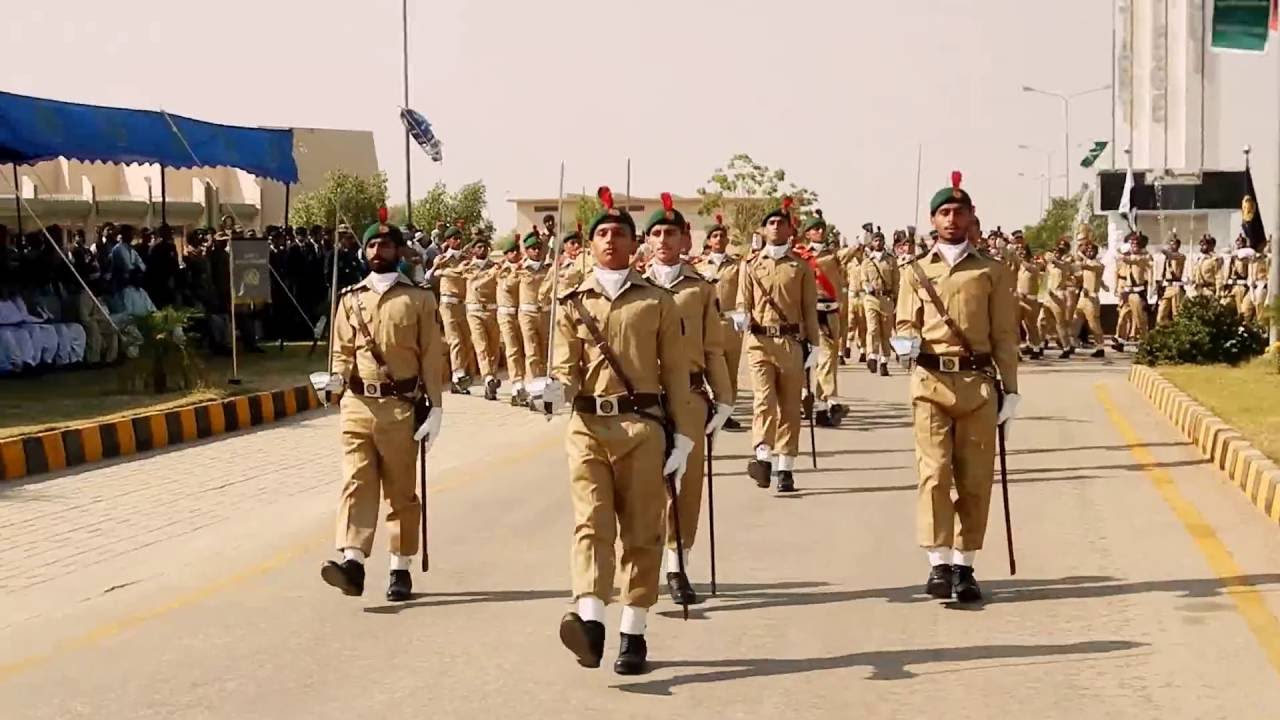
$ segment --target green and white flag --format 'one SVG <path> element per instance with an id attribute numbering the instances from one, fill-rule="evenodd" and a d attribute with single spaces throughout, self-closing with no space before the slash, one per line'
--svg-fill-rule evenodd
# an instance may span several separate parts
<path id="1" fill-rule="evenodd" d="M 1086 156 L 1081 161 L 1080 166 L 1084 168 L 1089 168 L 1093 166 L 1097 160 L 1109 145 L 1109 141 L 1095 141 L 1092 147 Z"/>
<path id="2" fill-rule="evenodd" d="M 1273 0 L 1214 0 L 1211 47 L 1214 51 L 1260 53 L 1265 52 L 1272 19 Z"/>

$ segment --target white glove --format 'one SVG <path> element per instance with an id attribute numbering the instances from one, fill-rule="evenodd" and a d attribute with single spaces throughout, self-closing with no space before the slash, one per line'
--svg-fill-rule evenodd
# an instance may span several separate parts
<path id="1" fill-rule="evenodd" d="M 555 414 L 565 403 L 565 390 L 563 384 L 551 377 L 538 377 L 526 384 L 526 389 L 531 397 L 541 401 L 544 405 L 549 404 L 550 406 L 548 414 Z"/>
<path id="2" fill-rule="evenodd" d="M 705 435 L 710 436 L 714 436 L 724 425 L 731 415 L 733 410 L 733 405 L 716 403 L 715 407 L 715 411 L 712 417 L 706 426 Z"/>
<path id="3" fill-rule="evenodd" d="M 694 446 L 693 440 L 677 433 L 674 437 L 674 446 L 665 463 L 663 471 L 664 477 L 674 474 L 678 481 L 685 472 L 689 456 Z"/>
<path id="4" fill-rule="evenodd" d="M 921 346 L 921 338 L 917 336 L 894 336 L 890 338 L 890 344 L 894 352 L 901 358 L 907 358 L 914 359 L 919 355 Z"/>
<path id="5" fill-rule="evenodd" d="M 1011 434 L 1012 422 L 1016 415 L 1017 407 L 1020 401 L 1020 394 L 1012 393 L 1004 396 L 1003 406 L 1000 408 L 997 419 L 997 425 L 1002 425 L 1006 442 Z"/>
<path id="6" fill-rule="evenodd" d="M 730 314 L 731 321 L 736 332 L 742 333 L 747 331 L 749 327 L 748 317 L 744 312 L 736 311 Z"/>
<path id="7" fill-rule="evenodd" d="M 443 407 L 435 407 L 430 410 L 426 421 L 419 426 L 414 434 L 414 441 L 425 442 L 424 452 L 429 452 L 433 445 L 439 437 L 442 425 Z"/>
<path id="8" fill-rule="evenodd" d="M 820 345 L 817 345 L 812 347 L 804 362 L 804 369 L 807 370 L 811 369 L 819 362 L 826 357 L 826 349 Z"/>

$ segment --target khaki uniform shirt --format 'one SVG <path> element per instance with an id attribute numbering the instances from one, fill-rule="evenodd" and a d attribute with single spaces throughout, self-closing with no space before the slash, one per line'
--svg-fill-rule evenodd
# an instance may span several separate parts
<path id="1" fill-rule="evenodd" d="M 861 247 L 855 248 L 846 248 L 838 253 L 838 258 L 842 258 L 846 288 L 856 296 L 861 296 L 864 291 L 861 268 L 864 252 Z"/>
<path id="2" fill-rule="evenodd" d="M 1096 298 L 1099 292 L 1106 287 L 1103 282 L 1105 266 L 1095 258 L 1091 260 L 1082 256 L 1079 261 L 1079 265 L 1081 276 L 1081 287 L 1084 293 L 1088 296 Z"/>
<path id="3" fill-rule="evenodd" d="M 1047 288 L 1049 292 L 1061 294 L 1069 287 L 1072 273 L 1070 260 L 1057 257 L 1056 255 L 1050 255 L 1047 259 Z"/>
<path id="4" fill-rule="evenodd" d="M 1133 288 L 1140 288 L 1144 293 L 1152 278 L 1152 258 L 1147 252 L 1142 252 L 1135 254 L 1122 254 L 1117 261 L 1117 283 L 1119 292 L 1132 291 Z"/>
<path id="5" fill-rule="evenodd" d="M 895 258 L 892 254 L 884 253 L 878 256 L 872 251 L 868 251 L 867 257 L 863 261 L 861 265 L 861 278 L 864 291 L 882 297 L 895 298 L 899 285 L 899 275 Z"/>
<path id="6" fill-rule="evenodd" d="M 1161 281 L 1166 284 L 1171 284 L 1175 282 L 1182 282 L 1185 275 L 1186 263 L 1186 255 L 1180 252 L 1165 252 L 1163 267 L 1161 274 Z"/>
<path id="7" fill-rule="evenodd" d="M 1042 271 L 1038 264 L 1033 261 L 1019 263 L 1017 272 L 1016 291 L 1018 296 L 1023 297 L 1037 298 L 1039 294 Z"/>
<path id="8" fill-rule="evenodd" d="M 518 276 L 519 278 L 518 299 L 522 310 L 531 311 L 535 308 L 544 309 L 549 309 L 549 304 L 546 293 L 550 292 L 548 280 L 549 270 L 548 266 L 544 263 L 535 270 L 523 264 Z"/>
<path id="9" fill-rule="evenodd" d="M 484 305 L 485 307 L 475 309 L 494 310 L 493 306 L 497 303 L 498 277 L 501 268 L 498 264 L 491 261 L 477 262 L 473 260 L 465 267 L 463 274 L 467 281 L 465 300 L 466 305 Z"/>
<path id="10" fill-rule="evenodd" d="M 1212 255 L 1202 257 L 1194 266 L 1191 273 L 1191 281 L 1196 288 L 1203 292 L 1219 293 L 1222 287 L 1222 258 Z"/>
<path id="11" fill-rule="evenodd" d="M 753 260 L 742 264 L 737 309 L 747 314 L 751 323 L 767 327 L 798 323 L 801 339 L 816 347 L 821 340 L 817 314 L 817 291 L 814 273 L 805 262 L 789 253 L 778 261 L 762 253 Z M 770 295 L 785 315 L 781 317 L 765 296 Z"/>
<path id="12" fill-rule="evenodd" d="M 1005 392 L 1018 393 L 1018 306 L 1014 299 L 1011 274 L 1001 262 L 970 252 L 952 267 L 935 248 L 916 261 L 934 286 L 946 310 L 976 354 L 989 354 L 997 367 Z M 965 351 L 944 321 L 929 296 L 916 279 L 915 272 L 908 267 L 903 270 L 902 286 L 898 297 L 896 330 L 900 335 L 921 337 L 921 352 L 943 356 L 961 356 Z"/>
<path id="13" fill-rule="evenodd" d="M 433 277 L 438 278 L 440 294 L 455 297 L 461 300 L 465 297 L 467 289 L 467 278 L 465 273 L 468 261 L 460 254 L 451 258 L 443 261 L 434 268 Z"/>
<path id="14" fill-rule="evenodd" d="M 414 285 L 402 278 L 382 295 L 369 288 L 368 279 L 349 287 L 339 298 L 334 330 L 333 371 L 350 382 L 355 375 L 365 382 L 400 381 L 416 377 L 420 380 L 433 407 L 441 407 L 441 376 L 438 366 L 433 366 L 442 355 L 441 329 L 437 315 L 437 304 L 430 291 Z M 367 345 L 367 336 L 361 331 L 356 315 L 362 309 L 365 322 L 392 378 L 384 378 Z"/>
<path id="15" fill-rule="evenodd" d="M 840 263 L 835 252 L 828 250 L 824 250 L 817 255 L 816 262 L 818 267 L 833 285 L 836 291 L 836 296 L 832 298 L 822 298 L 826 300 L 843 302 L 846 288 L 844 274 Z M 819 285 L 819 296 L 824 293 Z"/>
<path id="16" fill-rule="evenodd" d="M 520 300 L 520 263 L 513 264 L 504 260 L 499 266 L 497 273 L 497 291 L 496 296 L 497 304 L 501 307 L 518 307 Z"/>
<path id="17" fill-rule="evenodd" d="M 733 311 L 737 304 L 739 290 L 741 263 L 741 259 L 737 256 L 726 254 L 725 258 L 718 266 L 708 257 L 701 258 L 694 267 L 702 277 L 715 286 L 717 303 L 717 312 L 721 314 Z"/>
<path id="18" fill-rule="evenodd" d="M 1253 258 L 1246 259 L 1237 257 L 1232 253 L 1229 261 L 1226 281 L 1228 285 L 1235 286 L 1243 284 L 1251 285 L 1251 266 Z"/>
<path id="19" fill-rule="evenodd" d="M 564 384 L 568 398 L 579 394 L 602 397 L 626 394 L 625 383 L 616 375 L 579 316 L 574 297 L 580 298 L 587 312 L 591 314 L 635 392 L 641 394 L 665 393 L 667 406 L 676 425 L 676 433 L 695 439 L 704 429 L 703 409 L 694 404 L 687 353 L 683 344 L 680 312 L 670 292 L 655 287 L 631 270 L 626 286 L 614 300 L 610 301 L 592 273 L 575 288 L 561 295 L 556 321 L 554 363 L 549 373 Z"/>
<path id="20" fill-rule="evenodd" d="M 682 263 L 680 275 L 672 286 L 664 289 L 651 274 L 645 277 L 649 282 L 672 293 L 683 323 L 683 348 L 687 354 L 690 373 L 703 373 L 715 403 L 732 405 L 734 401 L 724 351 L 723 325 L 718 307 L 716 287 L 697 273 L 691 265 Z"/>

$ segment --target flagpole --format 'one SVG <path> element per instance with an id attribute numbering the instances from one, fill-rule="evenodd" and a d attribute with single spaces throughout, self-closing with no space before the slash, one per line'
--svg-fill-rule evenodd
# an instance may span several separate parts
<path id="1" fill-rule="evenodd" d="M 408 44 L 407 9 L 408 0 L 402 0 L 402 36 L 403 40 L 402 55 L 403 83 L 403 108 L 409 108 L 409 77 Z M 412 224 L 412 195 L 411 172 L 411 139 L 409 129 L 406 125 L 404 146 L 405 162 L 406 200 L 406 225 Z"/>
<path id="2" fill-rule="evenodd" d="M 921 178 L 922 164 L 922 144 L 918 144 L 917 163 L 916 188 L 915 203 L 912 214 L 916 227 L 920 227 L 919 219 L 918 215 L 920 206 Z"/>

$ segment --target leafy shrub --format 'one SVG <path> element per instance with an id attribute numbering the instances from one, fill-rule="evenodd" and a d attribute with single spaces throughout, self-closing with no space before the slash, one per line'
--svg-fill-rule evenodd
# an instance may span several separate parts
<path id="1" fill-rule="evenodd" d="M 1169 364 L 1203 364 L 1224 363 L 1234 365 L 1262 353 L 1266 347 L 1266 338 L 1259 327 L 1242 319 L 1233 306 L 1208 297 L 1197 297 L 1186 300 L 1172 323 L 1153 329 L 1139 347 L 1136 359 L 1138 363 L 1148 365 Z"/>
<path id="2" fill-rule="evenodd" d="M 169 307 L 136 319 L 132 328 L 140 339 L 140 344 L 136 349 L 136 359 L 131 359 L 123 369 L 122 380 L 127 390 L 139 390 L 147 388 L 158 394 L 180 389 L 185 390 L 194 389 L 201 380 L 200 364 L 183 330 L 192 315 L 192 310 Z"/>

